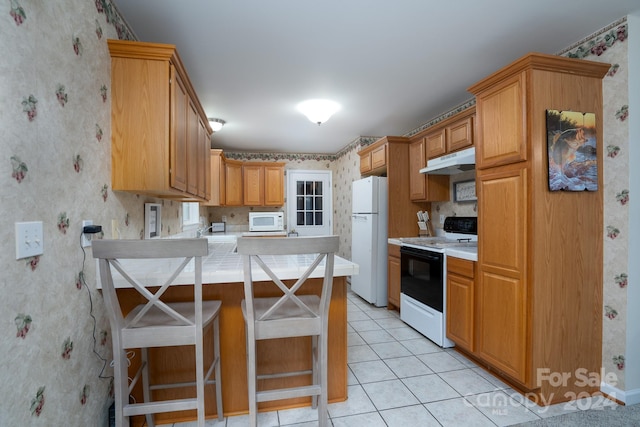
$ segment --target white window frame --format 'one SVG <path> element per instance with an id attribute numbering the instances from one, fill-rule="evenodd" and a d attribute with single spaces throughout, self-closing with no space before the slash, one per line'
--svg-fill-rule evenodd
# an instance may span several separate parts
<path id="1" fill-rule="evenodd" d="M 183 231 L 186 230 L 198 228 L 200 225 L 199 206 L 199 202 L 182 202 L 182 221 Z"/>

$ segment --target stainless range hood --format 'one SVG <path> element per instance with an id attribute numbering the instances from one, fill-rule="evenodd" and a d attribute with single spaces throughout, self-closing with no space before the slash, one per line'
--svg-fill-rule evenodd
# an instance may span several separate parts
<path id="1" fill-rule="evenodd" d="M 425 168 L 420 169 L 420 173 L 439 175 L 451 175 L 475 169 L 475 148 L 473 147 L 428 160 Z"/>

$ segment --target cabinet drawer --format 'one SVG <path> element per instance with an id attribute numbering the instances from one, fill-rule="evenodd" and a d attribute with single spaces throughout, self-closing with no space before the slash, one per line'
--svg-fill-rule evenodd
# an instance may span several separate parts
<path id="1" fill-rule="evenodd" d="M 470 278 L 474 278 L 474 263 L 475 262 L 459 258 L 449 256 L 447 259 L 447 271 L 450 273 L 458 274 L 458 275 Z"/>

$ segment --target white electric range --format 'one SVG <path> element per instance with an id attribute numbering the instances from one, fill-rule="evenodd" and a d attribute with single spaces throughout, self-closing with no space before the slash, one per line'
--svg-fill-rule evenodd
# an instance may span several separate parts
<path id="1" fill-rule="evenodd" d="M 400 314 L 401 319 L 441 347 L 453 347 L 454 343 L 446 337 L 446 290 L 447 250 L 454 249 L 467 249 L 471 252 L 477 248 L 477 217 L 446 217 L 444 225 L 445 237 L 423 237 L 401 238 L 401 291 Z"/>

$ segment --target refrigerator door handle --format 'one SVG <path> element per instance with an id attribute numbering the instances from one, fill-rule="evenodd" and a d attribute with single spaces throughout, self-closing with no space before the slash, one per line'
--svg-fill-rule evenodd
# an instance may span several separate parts
<path id="1" fill-rule="evenodd" d="M 352 214 L 352 218 L 358 218 L 367 219 L 367 216 L 363 215 Z"/>

